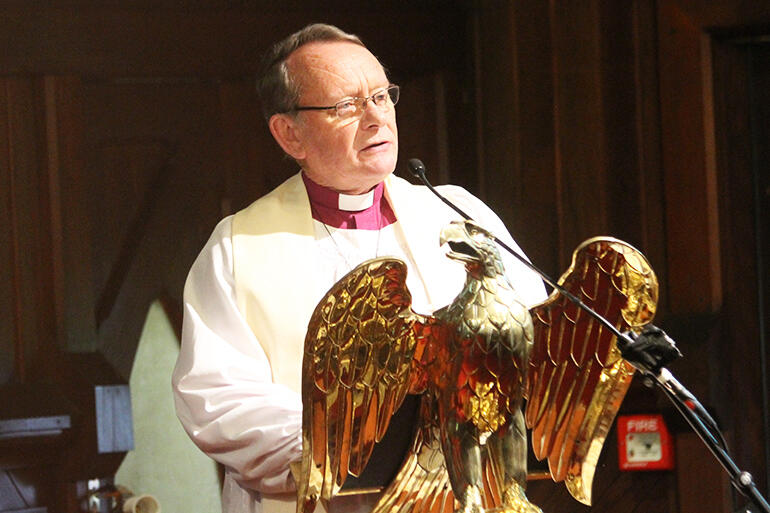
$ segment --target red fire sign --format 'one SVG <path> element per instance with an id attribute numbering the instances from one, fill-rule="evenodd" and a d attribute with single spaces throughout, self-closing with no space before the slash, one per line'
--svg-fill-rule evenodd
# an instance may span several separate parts
<path id="1" fill-rule="evenodd" d="M 662 416 L 658 414 L 645 414 L 643 415 L 631 415 L 618 417 L 618 443 L 619 465 L 621 470 L 670 470 L 674 468 L 672 440 Z"/>

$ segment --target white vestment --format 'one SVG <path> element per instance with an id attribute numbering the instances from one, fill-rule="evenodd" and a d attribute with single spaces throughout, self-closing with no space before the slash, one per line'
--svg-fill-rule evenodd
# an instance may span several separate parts
<path id="1" fill-rule="evenodd" d="M 301 458 L 302 431 L 301 372 L 304 336 L 311 313 L 326 291 L 353 266 L 373 256 L 397 256 L 408 264 L 407 285 L 413 297 L 413 308 L 420 313 L 429 313 L 450 303 L 463 287 L 466 272 L 461 264 L 447 258 L 439 243 L 440 228 L 459 216 L 424 187 L 414 186 L 392 175 L 385 181 L 385 195 L 398 221 L 380 230 L 335 230 L 313 220 L 304 184 L 299 173 L 246 209 L 221 221 L 191 268 L 184 291 L 184 319 L 180 354 L 172 378 L 177 415 L 196 446 L 226 467 L 222 501 L 224 513 L 271 513 L 294 510 L 295 488 L 288 464 Z M 438 188 L 446 197 L 513 248 L 519 250 L 500 220 L 487 206 L 460 187 L 444 186 Z M 508 277 L 526 305 L 535 305 L 546 298 L 541 278 L 510 255 L 501 250 Z"/>

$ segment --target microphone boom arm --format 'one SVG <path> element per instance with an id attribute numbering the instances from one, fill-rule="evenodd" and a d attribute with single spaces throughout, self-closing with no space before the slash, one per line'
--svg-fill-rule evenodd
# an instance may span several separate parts
<path id="1" fill-rule="evenodd" d="M 525 257 L 508 246 L 507 244 L 494 234 L 492 234 L 494 241 L 528 268 L 540 276 L 543 281 L 566 297 L 593 317 L 618 338 L 627 337 L 607 320 L 582 302 L 581 300 L 565 289 L 533 264 Z M 419 179 L 432 192 L 442 201 L 464 218 L 464 219 L 474 221 L 474 219 L 458 207 L 441 195 L 430 183 L 425 175 L 425 165 L 418 159 L 413 159 L 408 160 L 408 166 L 413 175 Z M 632 342 L 629 338 L 628 342 Z"/>

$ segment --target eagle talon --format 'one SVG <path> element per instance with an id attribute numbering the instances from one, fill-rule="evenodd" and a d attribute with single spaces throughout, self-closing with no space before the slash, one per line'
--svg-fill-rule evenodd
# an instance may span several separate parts
<path id="1" fill-rule="evenodd" d="M 457 513 L 485 513 L 481 500 L 481 495 L 479 489 L 475 486 L 470 485 L 466 488 L 460 508 L 454 511 Z"/>
<path id="2" fill-rule="evenodd" d="M 518 483 L 514 483 L 507 488 L 503 495 L 503 506 L 500 511 L 506 513 L 543 513 L 541 509 L 528 500 L 522 486 Z"/>

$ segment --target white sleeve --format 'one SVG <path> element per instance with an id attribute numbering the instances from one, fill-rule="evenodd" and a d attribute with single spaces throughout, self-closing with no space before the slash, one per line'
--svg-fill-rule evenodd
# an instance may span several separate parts
<path id="1" fill-rule="evenodd" d="M 228 467 L 231 473 L 243 486 L 267 493 L 291 492 L 295 486 L 289 472 L 289 463 L 301 459 L 302 431 L 302 404 L 300 395 L 285 386 L 273 383 L 268 359 L 237 307 L 234 290 L 230 217 L 219 224 L 193 265 L 187 279 L 184 292 L 184 315 L 180 353 L 172 377 L 172 384 L 177 415 L 188 434 L 196 445 L 212 458 Z"/>
<path id="2" fill-rule="evenodd" d="M 441 192 L 461 209 L 475 219 L 476 223 L 498 237 L 512 249 L 529 261 L 525 254 L 512 237 L 504 224 L 496 214 L 483 202 L 464 189 L 457 186 L 448 185 L 437 187 Z M 545 286 L 540 276 L 503 248 L 499 248 L 500 253 L 508 278 L 526 305 L 530 307 L 537 305 L 547 298 Z"/>

